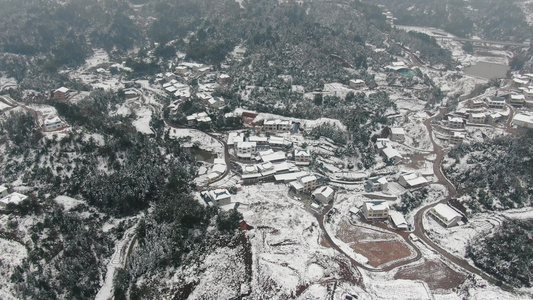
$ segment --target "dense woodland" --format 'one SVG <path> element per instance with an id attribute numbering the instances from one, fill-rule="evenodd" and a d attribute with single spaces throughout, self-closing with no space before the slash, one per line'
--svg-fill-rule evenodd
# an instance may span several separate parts
<path id="1" fill-rule="evenodd" d="M 469 1 L 443 0 L 426 0 L 404 1 L 382 0 L 371 0 L 368 2 L 385 5 L 392 13 L 396 19 L 394 24 L 403 25 L 425 26 L 439 28 L 461 37 L 468 37 L 479 36 L 487 39 L 507 41 L 523 41 L 533 37 L 532 28 L 526 22 L 523 10 L 519 4 L 524 1 L 518 0 L 501 1 L 497 0 L 475 0 Z"/>
<path id="2" fill-rule="evenodd" d="M 533 175 L 531 171 L 533 167 L 533 133 L 529 131 L 520 137 L 507 137 L 497 138 L 489 142 L 477 142 L 468 144 L 464 143 L 454 148 L 449 154 L 451 164 L 443 169 L 445 173 L 457 187 L 460 196 L 466 196 L 464 204 L 474 212 L 483 211 L 489 211 L 531 206 L 533 202 Z"/>
<path id="3" fill-rule="evenodd" d="M 472 241 L 467 249 L 468 256 L 472 258 L 477 266 L 488 272 L 497 278 L 500 284 L 504 281 L 518 287 L 531 287 L 533 280 L 533 254 L 531 251 L 531 245 L 533 241 L 533 222 L 530 220 L 510 220 L 504 222 L 494 233 L 488 236 L 481 236 Z"/>
<path id="4" fill-rule="evenodd" d="M 170 265 L 180 265 L 182 255 L 202 246 L 206 235 L 202 234 L 209 226 L 214 227 L 209 236 L 213 241 L 218 241 L 218 236 L 230 238 L 241 216 L 235 212 L 220 214 L 217 209 L 207 209 L 188 195 L 194 187 L 190 182 L 196 171 L 195 160 L 190 151 L 181 148 L 178 141 L 141 135 L 129 124 L 127 118 L 119 121 L 107 116 L 106 108 L 120 100 L 115 93 L 96 92 L 78 104 L 52 103 L 74 128 L 73 132 L 62 138 L 42 136 L 37 130 L 33 116 L 28 113 L 13 112 L 0 125 L 3 149 L 0 158 L 2 169 L 2 180 L 10 182 L 19 179 L 36 189 L 35 197 L 31 197 L 30 202 L 12 208 L 23 216 L 31 216 L 35 221 L 28 229 L 32 240 L 28 244 L 29 258 L 12 277 L 20 296 L 24 298 L 55 299 L 63 297 L 70 298 L 92 298 L 99 288 L 99 278 L 105 274 L 103 259 L 111 255 L 114 247 L 114 238 L 120 239 L 125 227 L 133 225 L 125 223 L 108 233 L 99 230 L 110 217 L 134 216 L 152 205 L 156 207 L 153 213 L 146 214 L 138 229 L 138 238 L 141 246 L 132 255 L 132 266 L 128 270 L 128 284 L 143 274 Z M 85 200 L 85 204 L 66 212 L 52 200 L 58 195 L 66 195 Z M 11 224 L 10 229 L 0 234 L 23 241 L 25 237 L 16 229 L 18 224 Z M 147 259 L 155 249 L 171 249 L 157 256 L 156 261 Z"/>

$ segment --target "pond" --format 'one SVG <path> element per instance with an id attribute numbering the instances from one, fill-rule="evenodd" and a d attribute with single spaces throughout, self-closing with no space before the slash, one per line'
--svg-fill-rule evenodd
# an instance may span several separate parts
<path id="1" fill-rule="evenodd" d="M 209 163 L 213 163 L 216 156 L 216 155 L 211 152 L 197 148 L 192 148 L 193 151 L 197 160 Z"/>
<path id="2" fill-rule="evenodd" d="M 476 64 L 466 68 L 464 72 L 469 75 L 476 76 L 488 79 L 499 78 L 505 78 L 507 71 L 509 71 L 510 67 L 506 65 L 493 63 L 483 62 L 477 62 Z"/>

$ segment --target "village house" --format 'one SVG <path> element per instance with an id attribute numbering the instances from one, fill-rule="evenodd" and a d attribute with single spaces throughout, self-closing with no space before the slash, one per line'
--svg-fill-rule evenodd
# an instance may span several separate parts
<path id="1" fill-rule="evenodd" d="M 365 81 L 360 79 L 353 80 L 353 79 L 349 81 L 349 86 L 350 88 L 358 90 L 359 89 L 364 89 L 366 86 Z"/>
<path id="2" fill-rule="evenodd" d="M 391 133 L 390 136 L 390 140 L 394 141 L 401 142 L 405 141 L 405 132 L 403 128 L 398 128 L 394 127 L 389 129 Z"/>
<path id="3" fill-rule="evenodd" d="M 455 226 L 462 220 L 462 215 L 457 211 L 453 208 L 445 204 L 440 203 L 430 210 L 430 213 L 442 224 L 446 227 L 450 227 Z"/>
<path id="4" fill-rule="evenodd" d="M 375 149 L 379 151 L 380 153 L 383 149 L 387 148 L 391 141 L 389 139 L 385 138 L 377 138 L 377 139 L 374 145 Z"/>
<path id="5" fill-rule="evenodd" d="M 464 124 L 464 122 L 462 118 L 458 117 L 449 117 L 448 120 L 448 127 L 451 128 L 463 128 Z"/>
<path id="6" fill-rule="evenodd" d="M 486 121 L 490 124 L 494 124 L 503 119 L 503 115 L 499 113 L 493 113 L 486 116 Z"/>
<path id="7" fill-rule="evenodd" d="M 197 99 L 201 101 L 204 105 L 209 105 L 209 100 L 213 98 L 212 97 L 211 94 L 204 92 L 197 92 L 196 95 Z"/>
<path id="8" fill-rule="evenodd" d="M 386 191 L 388 190 L 388 182 L 386 178 L 384 177 L 378 177 L 380 178 L 376 178 L 368 179 L 366 182 L 364 187 L 367 192 Z"/>
<path id="9" fill-rule="evenodd" d="M 258 163 L 257 168 L 261 174 L 263 178 L 265 178 L 272 177 L 275 173 L 276 175 L 276 170 L 274 166 L 271 162 L 264 162 L 266 163 L 259 164 Z"/>
<path id="10" fill-rule="evenodd" d="M 139 97 L 139 95 L 134 90 L 128 89 L 123 91 L 125 92 L 124 93 L 125 99 L 133 99 Z"/>
<path id="11" fill-rule="evenodd" d="M 284 137 L 274 136 L 270 136 L 268 140 L 269 145 L 270 145 L 273 147 L 281 147 L 291 145 L 291 142 L 285 138 Z"/>
<path id="12" fill-rule="evenodd" d="M 188 125 L 194 125 L 200 123 L 209 123 L 212 121 L 210 117 L 208 116 L 206 112 L 202 112 L 198 113 L 195 113 L 191 115 L 186 117 Z"/>
<path id="13" fill-rule="evenodd" d="M 479 99 L 471 99 L 473 100 L 469 100 L 469 107 L 473 109 L 479 109 L 483 107 L 485 103 L 484 102 L 483 100 Z"/>
<path id="14" fill-rule="evenodd" d="M 529 81 L 526 76 L 526 78 L 513 78 L 513 82 L 516 87 L 524 87 L 528 85 L 529 83 Z"/>
<path id="15" fill-rule="evenodd" d="M 7 195 L 1 198 L 0 201 L 0 207 L 5 208 L 6 208 L 8 204 L 12 204 L 17 205 L 23 201 L 28 198 L 28 196 L 15 192 L 12 193 Z"/>
<path id="16" fill-rule="evenodd" d="M 0 198 L 6 197 L 9 193 L 8 194 L 8 189 L 3 185 L 1 185 L 0 188 Z"/>
<path id="17" fill-rule="evenodd" d="M 263 124 L 263 130 L 268 131 L 289 131 L 291 128 L 292 123 L 288 120 L 272 119 L 268 119 L 270 120 L 265 120 Z"/>
<path id="18" fill-rule="evenodd" d="M 176 79 L 176 75 L 174 73 L 170 72 L 166 72 L 164 75 L 164 79 L 168 81 L 174 80 Z"/>
<path id="19" fill-rule="evenodd" d="M 190 92 L 190 88 L 188 86 L 185 88 L 179 89 L 174 93 L 174 97 L 176 97 L 176 98 L 184 101 L 189 100 L 191 96 Z"/>
<path id="20" fill-rule="evenodd" d="M 401 174 L 398 179 L 398 183 L 402 186 L 406 188 L 418 188 L 428 184 L 428 183 L 427 179 L 422 176 L 418 174 L 412 173 L 404 173 L 406 174 Z"/>
<path id="21" fill-rule="evenodd" d="M 187 67 L 182 65 L 178 65 L 175 69 L 175 73 L 181 76 L 186 74 L 189 70 Z"/>
<path id="22" fill-rule="evenodd" d="M 249 164 L 247 165 L 242 166 L 242 173 L 241 178 L 243 182 L 244 185 L 256 183 L 261 179 L 262 175 L 260 172 L 260 170 L 257 165 Z"/>
<path id="23" fill-rule="evenodd" d="M 218 206 L 221 206 L 231 204 L 231 195 L 227 189 L 216 189 L 208 192 L 203 192 L 202 195 L 207 202 L 209 202 L 209 201 Z"/>
<path id="24" fill-rule="evenodd" d="M 249 142 L 254 142 L 258 145 L 268 145 L 268 137 L 264 136 L 250 136 L 248 139 Z"/>
<path id="25" fill-rule="evenodd" d="M 328 203 L 333 199 L 335 191 L 330 187 L 328 186 L 323 186 L 325 187 L 320 187 L 315 190 L 312 194 L 313 198 L 319 201 L 324 204 Z"/>
<path id="26" fill-rule="evenodd" d="M 403 215 L 399 212 L 391 210 L 389 213 L 390 220 L 391 220 L 395 228 L 399 230 L 408 230 L 409 228 L 409 226 Z"/>
<path id="27" fill-rule="evenodd" d="M 528 89 L 524 89 L 523 92 L 523 94 L 525 98 L 525 100 L 529 101 L 533 101 L 533 87 L 532 87 Z"/>
<path id="28" fill-rule="evenodd" d="M 245 137 L 245 133 L 243 132 L 231 132 L 228 134 L 228 138 L 227 142 L 228 146 L 232 147 L 237 144 L 243 142 Z"/>
<path id="29" fill-rule="evenodd" d="M 383 149 L 382 148 L 382 153 L 386 159 L 388 161 L 395 165 L 400 163 L 403 159 L 402 155 L 396 150 L 393 148 L 389 146 Z"/>
<path id="30" fill-rule="evenodd" d="M 311 155 L 309 150 L 307 149 L 295 149 L 294 152 L 294 160 L 296 165 L 309 165 L 311 160 Z"/>
<path id="31" fill-rule="evenodd" d="M 518 114 L 516 114 L 513 118 L 512 123 L 514 126 L 526 128 L 533 128 L 533 116 L 527 115 L 520 113 Z"/>
<path id="32" fill-rule="evenodd" d="M 461 132 L 457 132 L 451 131 L 450 134 L 449 139 L 449 143 L 454 144 L 459 144 L 463 142 L 466 136 L 465 133 Z"/>
<path id="33" fill-rule="evenodd" d="M 505 99 L 502 97 L 493 96 L 491 97 L 487 97 L 485 100 L 490 108 L 492 108 L 503 109 L 505 105 Z"/>
<path id="34" fill-rule="evenodd" d="M 522 94 L 511 94 L 509 100 L 510 104 L 513 106 L 518 107 L 522 107 L 525 103 L 525 96 Z"/>
<path id="35" fill-rule="evenodd" d="M 397 72 L 402 72 L 409 71 L 409 69 L 405 63 L 406 62 L 400 61 L 398 62 L 392 62 L 392 65 L 389 65 L 384 68 L 387 69 L 387 70 Z"/>
<path id="36" fill-rule="evenodd" d="M 245 159 L 252 159 L 256 152 L 256 143 L 254 142 L 240 142 L 242 143 L 238 143 L 235 149 L 235 153 L 238 158 Z"/>
<path id="37" fill-rule="evenodd" d="M 257 113 L 249 111 L 243 111 L 241 117 L 244 124 L 256 126 L 253 123 L 254 119 L 259 115 Z"/>
<path id="38" fill-rule="evenodd" d="M 53 92 L 53 98 L 57 100 L 66 101 L 70 96 L 70 91 L 68 88 L 64 87 L 60 87 Z"/>
<path id="39" fill-rule="evenodd" d="M 292 188 L 294 188 L 295 191 L 300 192 L 308 192 L 318 187 L 319 186 L 321 181 L 314 175 L 307 175 L 301 177 L 296 181 L 291 182 L 290 184 Z"/>
<path id="40" fill-rule="evenodd" d="M 230 76 L 226 74 L 221 74 L 218 79 L 218 83 L 221 85 L 222 85 L 230 83 L 231 79 L 230 81 Z"/>
<path id="41" fill-rule="evenodd" d="M 210 173 L 206 176 L 208 177 L 207 182 L 210 183 L 214 182 L 216 180 L 225 173 L 226 169 L 226 165 L 225 160 L 220 158 L 215 158 L 214 161 L 213 166 Z"/>
<path id="42" fill-rule="evenodd" d="M 50 116 L 52 117 L 48 117 L 43 120 L 42 129 L 47 132 L 49 132 L 61 129 L 67 127 L 67 124 L 61 119 L 57 116 Z"/>
<path id="43" fill-rule="evenodd" d="M 269 149 L 265 151 L 259 151 L 259 156 L 263 162 L 278 162 L 286 160 L 286 153 L 282 151 L 275 151 L 271 149 Z"/>
<path id="44" fill-rule="evenodd" d="M 362 211 L 363 215 L 367 220 L 378 219 L 384 219 L 389 217 L 389 204 L 385 201 L 365 201 L 362 207 Z"/>
<path id="45" fill-rule="evenodd" d="M 225 106 L 225 102 L 223 98 L 219 97 L 213 97 L 209 99 L 208 102 L 209 107 L 213 108 L 214 109 L 220 109 Z"/>
<path id="46" fill-rule="evenodd" d="M 483 124 L 485 123 L 486 115 L 483 113 L 470 113 L 469 116 L 469 122 L 476 124 Z"/>

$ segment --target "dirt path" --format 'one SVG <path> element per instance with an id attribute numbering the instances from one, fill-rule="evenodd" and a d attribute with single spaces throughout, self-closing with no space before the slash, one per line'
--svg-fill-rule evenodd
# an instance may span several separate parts
<path id="1" fill-rule="evenodd" d="M 351 262 L 354 265 L 371 272 L 387 272 L 401 266 L 409 264 L 418 260 L 422 257 L 420 250 L 415 246 L 409 238 L 409 232 L 399 232 L 383 226 L 377 226 L 380 228 L 390 232 L 394 234 L 400 235 L 412 248 L 416 252 L 416 256 L 412 258 L 405 260 L 401 260 L 387 265 L 381 268 L 375 268 L 369 267 L 354 260 L 351 256 L 346 253 L 334 242 L 326 229 L 324 225 L 324 220 L 326 216 L 330 211 L 332 207 L 332 204 L 328 204 L 323 210 L 323 213 L 319 214 L 313 213 L 318 221 L 324 237 L 331 247 L 348 258 Z"/>
<path id="2" fill-rule="evenodd" d="M 104 283 L 96 295 L 95 300 L 106 300 L 112 298 L 114 285 L 113 284 L 116 268 L 124 268 L 129 254 L 130 245 L 134 241 L 135 237 L 135 230 L 138 225 L 134 225 L 127 230 L 124 234 L 122 239 L 115 244 L 115 251 L 112 257 L 107 266 L 107 270 Z"/>

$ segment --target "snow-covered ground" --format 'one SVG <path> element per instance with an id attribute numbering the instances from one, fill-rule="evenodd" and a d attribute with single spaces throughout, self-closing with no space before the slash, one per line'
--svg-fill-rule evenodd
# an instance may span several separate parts
<path id="1" fill-rule="evenodd" d="M 164 131 L 171 129 L 170 130 L 169 136 L 174 139 L 181 138 L 185 138 L 190 137 L 190 141 L 185 142 L 181 145 L 184 147 L 191 147 L 196 146 L 200 149 L 210 152 L 214 154 L 219 158 L 224 158 L 224 147 L 222 143 L 216 139 L 205 133 L 199 130 L 183 128 L 183 129 L 174 128 L 167 126 Z"/>
<path id="2" fill-rule="evenodd" d="M 60 205 L 62 205 L 65 211 L 71 210 L 79 205 L 84 203 L 83 201 L 79 200 L 66 196 L 58 196 L 53 200 Z"/>
<path id="3" fill-rule="evenodd" d="M 0 298 L 5 300 L 18 299 L 12 295 L 14 295 L 13 285 L 11 282 L 11 277 L 17 267 L 21 264 L 28 254 L 26 248 L 21 244 L 15 241 L 0 238 L 0 267 Z"/>

